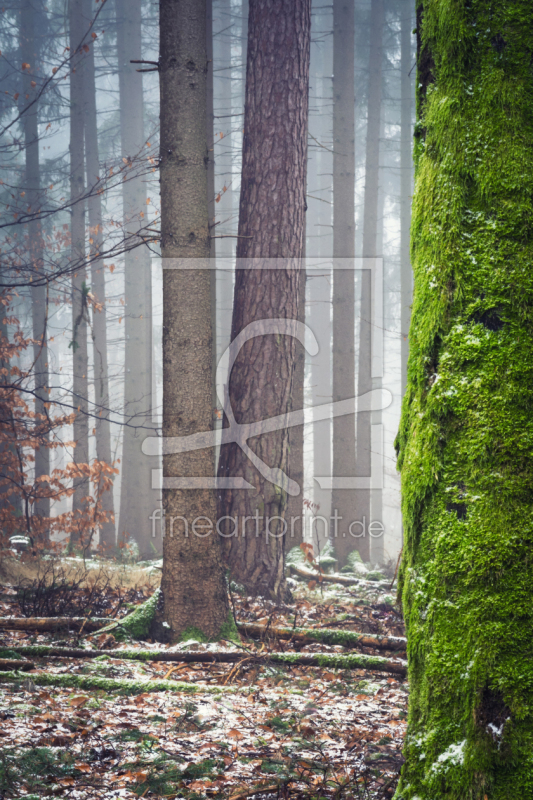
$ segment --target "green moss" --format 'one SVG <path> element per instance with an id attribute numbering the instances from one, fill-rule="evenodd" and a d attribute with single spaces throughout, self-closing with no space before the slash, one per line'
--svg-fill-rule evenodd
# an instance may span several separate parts
<path id="1" fill-rule="evenodd" d="M 160 692 L 167 691 L 185 693 L 211 693 L 225 691 L 225 687 L 202 686 L 169 680 L 148 680 L 112 679 L 65 674 L 58 674 L 40 673 L 31 675 L 31 681 L 38 686 L 52 686 L 60 688 L 72 688 L 84 690 L 101 690 L 107 693 L 114 693 L 122 695 L 134 695 L 149 692 Z M 17 672 L 2 672 L 0 676 L 0 683 L 21 683 L 29 678 L 26 674 Z"/>
<path id="2" fill-rule="evenodd" d="M 184 630 L 179 637 L 179 641 L 184 642 L 191 640 L 203 643 L 207 643 L 209 641 L 205 634 L 199 629 L 193 626 L 190 626 Z"/>
<path id="3" fill-rule="evenodd" d="M 239 634 L 232 611 L 230 610 L 226 621 L 221 628 L 219 636 L 219 639 L 223 639 L 240 643 L 240 638 Z"/>
<path id="4" fill-rule="evenodd" d="M 22 656 L 14 650 L 7 648 L 0 648 L 0 659 L 22 659 Z"/>
<path id="5" fill-rule="evenodd" d="M 114 633 L 115 638 L 121 640 L 132 638 L 140 640 L 148 637 L 151 625 L 154 619 L 158 600 L 161 591 L 157 589 L 150 598 L 140 605 L 130 614 L 120 621 L 102 629 L 102 632 L 110 631 Z"/>
<path id="6" fill-rule="evenodd" d="M 191 626 L 186 629 L 179 637 L 179 641 L 184 642 L 191 640 L 206 643 L 213 642 L 217 642 L 223 639 L 233 641 L 240 642 L 240 638 L 238 632 L 232 612 L 230 609 L 225 623 L 221 627 L 218 635 L 210 639 L 198 628 Z"/>
<path id="7" fill-rule="evenodd" d="M 533 74 L 530 66 L 533 49 L 532 5 L 530 1 L 423 0 L 422 45 L 433 57 L 435 82 L 429 86 L 418 127 L 416 179 L 412 225 L 412 259 L 415 283 L 407 385 L 398 440 L 405 542 L 399 584 L 408 632 L 410 705 L 405 764 L 396 800 L 514 800 L 533 796 L 533 471 Z"/>

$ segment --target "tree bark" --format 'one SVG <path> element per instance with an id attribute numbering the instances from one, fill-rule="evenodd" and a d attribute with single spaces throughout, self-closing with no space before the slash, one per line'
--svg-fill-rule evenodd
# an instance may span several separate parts
<path id="1" fill-rule="evenodd" d="M 384 0 L 372 0 L 371 6 L 367 136 L 366 141 L 364 209 L 363 228 L 363 257 L 376 257 L 377 232 L 378 226 L 379 148 L 382 84 L 382 45 L 384 14 Z M 363 269 L 361 280 L 361 308 L 357 392 L 359 396 L 380 386 L 380 380 L 374 384 L 371 373 L 371 274 L 369 269 Z M 356 430 L 357 452 L 356 476 L 367 477 L 371 475 L 371 433 L 372 411 L 358 413 Z M 369 561 L 371 555 L 368 529 L 371 521 L 370 489 L 360 489 L 355 491 L 359 518 L 364 526 L 364 536 L 358 540 L 361 544 L 358 548 L 364 561 Z"/>
<path id="2" fill-rule="evenodd" d="M 20 12 L 20 37 L 21 59 L 30 66 L 23 71 L 22 88 L 25 109 L 22 115 L 24 138 L 25 166 L 24 179 L 25 200 L 30 211 L 37 215 L 42 201 L 40 181 L 39 141 L 38 122 L 39 104 L 36 98 L 40 86 L 31 86 L 33 80 L 40 81 L 37 59 L 36 24 L 36 15 L 32 0 L 23 0 Z M 43 255 L 44 245 L 40 219 L 30 219 L 26 226 L 28 259 L 30 263 L 33 285 L 31 289 L 32 311 L 35 405 L 35 412 L 45 420 L 48 416 L 44 403 L 49 400 L 48 393 L 49 378 L 47 332 L 48 306 L 48 293 Z M 35 481 L 50 474 L 49 433 L 44 433 L 42 437 L 43 445 L 35 450 Z M 33 515 L 44 520 L 50 517 L 50 499 L 44 498 L 36 501 L 33 507 Z"/>
<path id="3" fill-rule="evenodd" d="M 142 442 L 149 435 L 153 435 L 152 410 L 152 299 L 150 250 L 143 244 L 133 247 L 135 235 L 144 225 L 143 217 L 146 210 L 145 167 L 144 153 L 145 141 L 143 116 L 144 112 L 142 74 L 137 72 L 138 66 L 129 62 L 141 59 L 141 0 L 116 0 L 117 26 L 117 48 L 119 68 L 120 124 L 122 157 L 128 160 L 127 178 L 122 185 L 123 215 L 124 234 L 128 244 L 124 257 L 125 281 L 125 355 L 124 412 L 129 424 L 123 429 L 120 507 L 118 535 L 121 543 L 131 537 L 137 541 L 142 557 L 151 557 L 162 548 L 159 539 L 152 536 L 151 515 L 160 503 L 159 491 L 152 489 L 152 463 L 141 452 Z"/>
<path id="4" fill-rule="evenodd" d="M 396 797 L 509 800 L 527 795 L 533 782 L 533 765 L 530 758 L 533 727 L 531 684 L 533 655 L 532 483 L 533 479 L 531 393 L 533 377 L 533 304 L 532 263 L 533 119 L 529 98 L 533 96 L 531 3 L 522 0 L 512 3 L 462 0 L 454 5 L 427 0 L 417 5 L 419 39 L 415 141 L 416 175 L 411 227 L 414 288 L 407 387 L 397 442 L 402 479 L 405 542 L 399 582 L 408 633 L 410 704 L 404 766 Z"/>
<path id="5" fill-rule="evenodd" d="M 346 259 L 347 269 L 334 269 L 333 274 L 333 350 L 332 354 L 333 384 L 333 402 L 344 400 L 355 396 L 355 356 L 354 341 L 355 319 L 355 279 L 352 260 L 355 255 L 355 92 L 354 57 L 355 13 L 354 4 L 343 0 L 333 0 L 333 74 L 333 140 L 334 144 L 333 169 L 333 258 Z M 342 518 L 340 523 L 335 522 L 331 534 L 339 565 L 344 567 L 349 552 L 364 545 L 366 540 L 354 539 L 350 532 L 350 525 L 358 518 L 353 490 L 334 488 L 332 494 L 332 516 Z M 333 418 L 333 478 L 354 476 L 356 472 L 355 417 L 351 414 Z"/>
<path id="6" fill-rule="evenodd" d="M 206 167 L 207 161 L 206 123 L 206 0 L 160 0 L 160 60 L 162 251 L 163 259 L 197 259 L 197 269 L 163 269 L 163 437 L 174 437 L 212 429 L 212 366 L 211 279 L 208 261 L 210 250 Z M 214 529 L 216 522 L 216 499 L 213 489 L 164 489 L 165 535 L 163 550 L 162 600 L 157 613 L 158 622 L 167 622 L 172 640 L 192 634 L 215 640 L 228 623 L 229 611 L 219 538 Z M 214 478 L 214 458 L 210 448 L 183 454 L 164 455 L 164 476 Z"/>
<path id="7" fill-rule="evenodd" d="M 74 464 L 86 464 L 89 458 L 88 394 L 87 299 L 87 282 L 85 244 L 85 198 L 83 75 L 85 66 L 82 46 L 87 29 L 84 22 L 82 0 L 69 0 L 69 19 L 71 64 L 70 87 L 70 172 L 71 233 L 72 291 L 72 336 L 71 347 L 73 355 L 73 404 L 78 407 L 73 426 L 75 446 L 73 456 Z M 73 500 L 74 521 L 83 514 L 86 505 L 83 498 L 90 493 L 87 478 L 77 478 L 74 483 L 75 489 Z M 90 543 L 81 524 L 78 530 L 71 533 L 71 546 L 86 548 Z"/>
<path id="8" fill-rule="evenodd" d="M 101 407 L 95 423 L 96 451 L 97 459 L 111 465 L 113 461 L 111 447 L 111 433 L 108 415 L 109 403 L 108 349 L 107 340 L 105 269 L 103 259 L 97 256 L 103 249 L 103 236 L 101 195 L 98 191 L 100 171 L 97 120 L 94 45 L 90 39 L 90 50 L 86 57 L 83 74 L 84 90 L 84 132 L 86 155 L 86 171 L 88 192 L 89 240 L 89 248 L 91 268 L 91 289 L 97 303 L 103 307 L 99 310 L 93 310 L 92 323 L 93 357 L 95 399 L 96 408 Z M 108 516 L 108 521 L 101 525 L 99 543 L 104 553 L 110 554 L 116 544 L 115 531 L 113 490 L 102 493 L 100 500 L 101 508 Z M 90 0 L 83 0 L 83 17 L 86 30 L 91 26 L 93 6 Z"/>
<path id="9" fill-rule="evenodd" d="M 310 0 L 295 4 L 286 0 L 251 0 L 249 7 L 248 45 L 242 177 L 239 216 L 238 259 L 256 259 L 256 269 L 238 269 L 236 274 L 232 330 L 232 342 L 251 322 L 271 319 L 298 320 L 299 272 L 305 227 L 305 179 L 306 171 L 310 30 Z M 243 476 L 254 490 L 229 489 L 219 492 L 219 512 L 226 556 L 232 575 L 249 593 L 279 599 L 286 596 L 286 585 L 283 571 L 286 492 L 259 473 L 236 443 L 221 447 L 218 477 Z M 259 335 L 241 349 L 228 380 L 230 400 L 237 423 L 259 420 L 290 411 L 296 339 L 291 336 Z M 288 463 L 288 430 L 284 430 L 255 438 L 253 445 L 254 453 L 273 470 L 286 472 Z M 267 269 L 266 259 L 278 259 L 277 269 Z M 255 534 L 247 522 L 246 517 L 255 521 Z"/>

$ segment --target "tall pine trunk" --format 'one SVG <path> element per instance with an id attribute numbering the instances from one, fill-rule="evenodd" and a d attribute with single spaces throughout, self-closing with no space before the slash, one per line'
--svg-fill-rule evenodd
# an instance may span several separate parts
<path id="1" fill-rule="evenodd" d="M 238 259 L 255 259 L 256 269 L 238 269 L 236 274 L 232 329 L 232 342 L 251 322 L 272 319 L 297 320 L 299 311 L 300 265 L 305 229 L 305 208 L 310 31 L 310 0 L 294 3 L 290 0 L 250 0 L 242 176 L 239 215 Z M 236 443 L 221 447 L 218 477 L 243 477 L 254 489 L 226 489 L 219 493 L 219 511 L 226 555 L 232 575 L 248 592 L 280 600 L 287 593 L 284 572 L 284 520 L 287 498 L 285 490 L 258 472 L 244 451 Z M 260 335 L 243 346 L 228 377 L 230 400 L 237 423 L 254 422 L 290 412 L 293 371 L 296 347 L 294 338 L 287 335 Z M 273 470 L 288 472 L 288 433 L 286 429 L 257 436 L 252 444 L 254 453 Z M 278 268 L 268 269 L 260 260 L 277 259 Z"/>
<path id="2" fill-rule="evenodd" d="M 71 230 L 72 304 L 72 336 L 71 347 L 73 355 L 73 404 L 76 408 L 73 430 L 75 446 L 73 460 L 76 465 L 88 463 L 89 453 L 88 397 L 87 297 L 88 293 L 85 254 L 85 198 L 83 76 L 85 61 L 82 45 L 87 29 L 84 21 L 82 0 L 69 0 L 69 27 L 71 63 L 70 89 L 70 173 Z M 73 510 L 80 515 L 86 507 L 83 498 L 90 493 L 87 478 L 75 478 L 75 491 L 73 497 Z M 71 545 L 86 547 L 89 543 L 83 530 L 71 533 Z"/>
<path id="3" fill-rule="evenodd" d="M 333 273 L 333 402 L 354 398 L 355 392 L 355 363 L 354 340 L 355 316 L 355 283 L 352 259 L 355 255 L 355 106 L 354 39 L 355 14 L 354 5 L 343 0 L 333 0 L 333 94 L 334 98 L 333 113 L 333 254 L 335 259 L 346 259 L 347 269 L 335 269 Z M 350 535 L 350 526 L 357 518 L 354 490 L 334 488 L 332 494 L 332 516 L 342 518 L 341 522 L 334 521 L 331 534 L 340 567 L 344 565 L 350 551 L 365 544 L 365 540 L 355 539 Z M 352 477 L 356 471 L 355 419 L 353 414 L 333 418 L 333 478 Z"/>
<path id="4" fill-rule="evenodd" d="M 119 524 L 118 532 L 120 543 L 132 537 L 137 541 L 142 557 L 153 556 L 155 551 L 160 549 L 160 541 L 152 537 L 152 525 L 149 517 L 159 505 L 159 493 L 151 488 L 153 463 L 143 455 L 141 450 L 143 441 L 152 432 L 152 296 L 150 251 L 146 246 L 135 241 L 135 234 L 146 224 L 143 218 L 146 211 L 145 162 L 140 160 L 145 148 L 143 91 L 142 76 L 131 61 L 141 59 L 141 0 L 116 0 L 117 28 L 117 45 L 119 69 L 120 119 L 121 153 L 128 163 L 127 179 L 122 183 L 123 223 L 128 246 L 124 256 L 125 284 L 125 349 L 124 412 L 129 424 L 124 427 L 121 467 L 121 486 Z"/>
<path id="5" fill-rule="evenodd" d="M 403 773 L 396 797 L 400 800 L 465 800 L 513 800 L 530 797 L 533 784 L 533 703 L 532 699 L 533 547 L 533 417 L 530 404 L 533 379 L 533 218 L 530 207 L 533 190 L 533 96 L 531 3 L 526 0 L 486 2 L 461 0 L 452 4 L 429 0 L 418 6 L 418 93 L 415 155 L 417 160 L 412 227 L 414 292 L 407 388 L 397 445 L 402 476 L 405 542 L 400 585 L 408 635 L 410 707 Z"/>
<path id="6" fill-rule="evenodd" d="M 42 198 L 40 175 L 38 120 L 39 104 L 36 98 L 40 86 L 31 86 L 32 82 L 38 81 L 36 14 L 32 0 L 23 0 L 21 8 L 20 42 L 22 62 L 30 65 L 23 71 L 22 90 L 24 111 L 22 115 L 25 161 L 24 182 L 25 200 L 30 214 L 38 215 Z M 31 266 L 32 284 L 31 288 L 34 365 L 35 412 L 41 418 L 38 424 L 46 423 L 47 412 L 44 404 L 49 400 L 47 390 L 49 383 L 47 329 L 47 288 L 43 255 L 44 246 L 40 219 L 30 219 L 26 227 L 28 247 L 27 256 Z M 47 445 L 50 435 L 42 434 L 43 446 L 35 449 L 35 480 L 50 474 L 50 451 Z M 44 520 L 50 517 L 50 500 L 46 497 L 35 501 L 32 514 Z"/>
<path id="7" fill-rule="evenodd" d="M 368 98 L 368 112 L 365 166 L 365 181 L 362 256 L 370 258 L 377 256 L 379 165 L 379 148 L 382 83 L 382 45 L 384 14 L 384 0 L 371 0 Z M 358 374 L 358 396 L 362 395 L 374 388 L 380 388 L 373 383 L 371 372 L 371 274 L 369 269 L 363 269 L 361 280 L 361 299 Z M 372 412 L 366 411 L 357 414 L 357 476 L 371 476 L 371 423 Z M 358 540 L 362 544 L 358 548 L 364 561 L 371 560 L 371 545 L 369 533 L 371 518 L 370 489 L 361 489 L 356 492 L 359 519 L 364 526 L 364 536 Z"/>
<path id="8" fill-rule="evenodd" d="M 206 167 L 207 157 L 206 124 L 206 0 L 160 0 L 160 62 L 162 255 L 165 259 L 196 259 L 197 269 L 163 269 L 163 437 L 175 437 L 212 429 L 212 348 L 210 250 Z M 162 597 L 157 616 L 159 623 L 166 622 L 172 641 L 189 636 L 217 639 L 231 630 L 229 611 L 219 537 L 215 532 L 216 502 L 214 489 L 164 488 L 165 534 L 163 549 Z M 164 475 L 168 478 L 207 477 L 214 483 L 214 461 L 212 448 L 164 456 Z"/>
<path id="9" fill-rule="evenodd" d="M 90 38 L 91 46 L 85 60 L 83 75 L 84 93 L 84 130 L 86 157 L 86 171 L 88 192 L 89 246 L 91 269 L 91 289 L 96 301 L 102 308 L 93 312 L 92 325 L 94 380 L 95 399 L 97 417 L 95 423 L 96 451 L 97 459 L 111 465 L 112 461 L 110 422 L 108 417 L 109 401 L 108 352 L 107 337 L 105 271 L 103 259 L 97 256 L 103 251 L 102 206 L 101 195 L 98 191 L 98 184 L 101 176 L 99 157 L 96 98 L 94 46 Z M 100 532 L 100 543 L 104 552 L 109 554 L 116 543 L 115 534 L 113 490 L 102 493 L 100 499 L 101 507 L 108 517 L 108 521 L 103 523 Z M 91 23 L 93 11 L 91 0 L 83 0 L 84 21 L 87 31 Z"/>

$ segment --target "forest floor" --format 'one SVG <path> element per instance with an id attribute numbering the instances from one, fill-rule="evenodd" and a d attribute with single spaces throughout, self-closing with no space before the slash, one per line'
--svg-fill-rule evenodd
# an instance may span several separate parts
<path id="1" fill-rule="evenodd" d="M 162 650 L 168 647 L 151 642 L 119 644 L 110 633 L 79 634 L 0 630 L 0 646 L 5 650 L 33 644 L 107 649 L 109 653 L 96 659 L 30 658 L 36 668 L 17 677 L 0 671 L 0 798 L 131 798 L 182 797 L 188 800 L 263 798 L 330 798 L 352 800 L 391 798 L 397 783 L 406 724 L 408 682 L 377 672 L 268 664 L 269 651 L 343 653 L 348 648 L 315 643 L 303 646 L 270 638 L 259 641 L 241 637 L 240 647 L 228 641 L 212 646 L 191 641 L 174 648 L 189 651 L 241 650 L 244 658 L 236 665 L 122 660 L 120 648 Z M 238 622 L 259 622 L 269 626 L 342 629 L 374 634 L 405 635 L 401 616 L 382 587 L 363 580 L 360 586 L 314 588 L 298 583 L 292 605 L 277 606 L 269 601 L 232 596 Z M 53 675 L 59 685 L 64 675 L 145 681 L 147 687 L 128 695 L 128 686 L 87 690 L 37 685 L 39 674 Z M 157 582 L 157 571 L 130 570 L 136 581 L 126 589 L 110 581 L 105 588 L 109 609 L 122 597 L 120 613 L 125 613 L 124 591 L 131 606 L 148 598 Z M 23 616 L 15 590 L 4 584 L 0 616 Z M 190 685 L 177 691 L 150 691 L 150 681 L 165 678 Z M 399 654 L 359 647 L 358 651 L 397 659 Z M 268 659 L 260 666 L 245 659 L 259 652 Z"/>

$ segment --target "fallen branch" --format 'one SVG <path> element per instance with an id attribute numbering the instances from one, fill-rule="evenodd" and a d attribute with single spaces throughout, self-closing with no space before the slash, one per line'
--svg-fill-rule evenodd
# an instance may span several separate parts
<path id="1" fill-rule="evenodd" d="M 280 627 L 269 627 L 255 623 L 244 622 L 238 624 L 238 629 L 247 636 L 264 638 L 265 634 L 272 637 L 306 643 L 317 642 L 330 645 L 336 644 L 350 647 L 357 646 L 371 647 L 380 649 L 404 651 L 406 647 L 406 640 L 402 637 L 373 635 L 357 632 L 332 629 L 312 629 Z M 0 629 L 44 632 L 66 630 L 93 632 L 104 629 L 124 631 L 123 621 L 115 621 L 111 623 L 108 618 L 26 618 L 6 617 L 0 619 Z"/>
<path id="2" fill-rule="evenodd" d="M 123 679 L 117 680 L 98 677 L 65 674 L 33 673 L 29 676 L 14 671 L 0 674 L 0 683 L 20 683 L 22 679 L 26 680 L 30 679 L 36 686 L 48 686 L 62 688 L 72 688 L 80 690 L 102 690 L 106 692 L 114 692 L 124 695 L 135 695 L 150 692 L 159 692 L 166 691 L 186 693 L 216 693 L 234 691 L 231 687 L 199 685 L 169 680 L 141 680 Z"/>
<path id="3" fill-rule="evenodd" d="M 84 632 L 93 632 L 109 625 L 113 621 L 107 618 L 62 617 L 44 617 L 40 618 L 36 617 L 28 618 L 5 617 L 0 619 L 0 629 L 7 630 L 33 631 L 42 632 L 56 631 L 61 630 L 66 631 L 70 630 L 79 631 L 83 628 Z"/>
<path id="4" fill-rule="evenodd" d="M 300 577 L 307 579 L 305 580 L 313 581 L 319 584 L 323 582 L 334 583 L 349 586 L 357 586 L 361 587 L 361 583 L 375 586 L 376 588 L 380 588 L 384 586 L 388 586 L 388 580 L 386 584 L 382 581 L 366 581 L 363 577 L 359 578 L 355 578 L 337 574 L 334 575 L 323 573 L 314 572 L 292 564 L 288 564 L 289 570 Z"/>
<path id="5" fill-rule="evenodd" d="M 331 575 L 324 573 L 314 572 L 292 564 L 289 565 L 289 570 L 298 576 L 317 583 L 327 582 L 353 586 L 359 585 L 360 581 L 358 578 L 354 578 L 337 575 Z"/>
<path id="6" fill-rule="evenodd" d="M 35 666 L 32 662 L 20 660 L 18 659 L 0 658 L 0 671 L 9 671 L 14 669 L 25 670 L 25 671 L 33 669 Z"/>
<path id="7" fill-rule="evenodd" d="M 275 638 L 286 639 L 297 642 L 308 643 L 317 642 L 330 645 L 357 646 L 371 647 L 381 649 L 406 651 L 406 639 L 401 637 L 373 635 L 357 632 L 332 629 L 318 629 L 279 627 L 274 626 L 268 629 L 267 636 Z M 238 630 L 249 636 L 264 638 L 266 630 L 266 626 L 256 623 L 238 623 Z"/>
<path id="8" fill-rule="evenodd" d="M 278 792 L 280 788 L 280 783 L 263 786 L 254 788 L 247 791 L 246 790 L 242 790 L 230 795 L 229 800 L 244 800 L 249 797 L 264 793 L 269 793 Z"/>
<path id="9" fill-rule="evenodd" d="M 71 648 L 35 645 L 37 646 L 12 646 L 12 650 L 22 655 L 37 657 L 94 658 L 105 656 L 118 659 L 159 662 L 198 663 L 240 663 L 243 658 L 242 652 L 226 651 L 185 651 L 115 650 L 95 650 L 80 648 Z M 308 654 L 292 653 L 267 653 L 263 655 L 250 653 L 249 663 L 262 664 L 279 664 L 291 666 L 310 666 L 347 669 L 366 669 L 372 671 L 389 672 L 402 676 L 406 676 L 406 663 L 402 661 L 394 661 L 380 657 L 355 654 L 312 653 Z"/>

